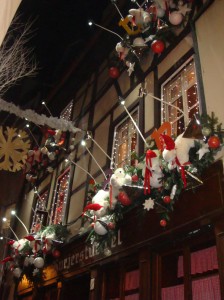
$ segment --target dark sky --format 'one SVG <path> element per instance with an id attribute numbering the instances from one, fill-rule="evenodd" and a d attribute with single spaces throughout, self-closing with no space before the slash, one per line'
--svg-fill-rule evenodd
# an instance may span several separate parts
<path id="1" fill-rule="evenodd" d="M 27 45 L 33 52 L 38 65 L 38 74 L 34 77 L 26 78 L 17 83 L 16 86 L 9 91 L 4 95 L 4 99 L 15 103 L 25 108 L 29 108 L 36 109 L 39 102 L 47 96 L 49 92 L 58 82 L 69 67 L 79 56 L 87 46 L 90 39 L 96 31 L 88 26 L 88 20 L 93 19 L 96 23 L 101 23 L 103 12 L 108 5 L 114 10 L 110 0 L 23 0 L 17 12 L 21 23 L 33 22 L 31 35 L 32 37 Z"/>

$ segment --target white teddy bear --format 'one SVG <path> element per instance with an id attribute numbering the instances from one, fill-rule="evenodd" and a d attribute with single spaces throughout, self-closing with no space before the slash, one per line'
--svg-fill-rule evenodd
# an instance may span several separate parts
<path id="1" fill-rule="evenodd" d="M 176 138 L 175 143 L 172 138 L 166 135 L 162 135 L 165 145 L 165 149 L 164 149 L 162 154 L 165 161 L 170 163 L 168 165 L 169 169 L 174 169 L 177 165 L 181 166 L 185 165 L 189 163 L 189 151 L 193 146 L 194 148 L 194 143 L 195 139 L 183 138 L 183 133 Z"/>
<path id="2" fill-rule="evenodd" d="M 97 204 L 96 203 L 102 206 L 103 207 L 96 211 L 94 211 L 94 215 L 95 215 L 99 218 L 100 218 L 106 215 L 108 207 L 109 207 L 109 191 L 101 190 L 100 189 L 94 197 L 93 196 L 92 202 L 93 204 Z"/>
<path id="3" fill-rule="evenodd" d="M 129 185 L 131 184 L 132 180 L 131 176 L 129 174 L 125 174 L 123 168 L 117 168 L 114 173 L 111 177 L 110 182 L 110 208 L 114 209 L 115 206 L 117 202 L 117 198 L 116 198 L 118 195 L 122 186 L 126 184 Z"/>
<path id="4" fill-rule="evenodd" d="M 183 165 L 189 162 L 189 150 L 194 147 L 194 145 L 195 139 L 185 138 L 183 138 L 183 133 L 177 137 L 175 141 L 176 153 L 178 159 L 181 165 Z"/>

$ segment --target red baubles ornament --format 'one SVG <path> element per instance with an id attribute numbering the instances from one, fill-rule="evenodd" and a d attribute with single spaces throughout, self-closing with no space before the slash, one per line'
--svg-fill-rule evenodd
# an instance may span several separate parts
<path id="1" fill-rule="evenodd" d="M 163 41 L 159 40 L 154 40 L 151 45 L 151 48 L 153 52 L 158 54 L 162 53 L 165 47 L 165 45 Z"/>
<path id="2" fill-rule="evenodd" d="M 168 196 L 164 196 L 163 201 L 164 203 L 168 204 L 172 201 L 171 200 L 170 196 L 166 195 Z"/>
<path id="3" fill-rule="evenodd" d="M 112 230 L 115 229 L 115 223 L 111 222 L 110 221 L 107 225 L 108 229 Z"/>
<path id="4" fill-rule="evenodd" d="M 138 182 L 139 179 L 137 175 L 136 174 L 132 176 L 132 182 L 136 182 L 134 183 Z"/>
<path id="5" fill-rule="evenodd" d="M 219 147 L 220 145 L 220 139 L 216 136 L 211 136 L 208 140 L 208 144 L 210 148 L 215 149 Z"/>
<path id="6" fill-rule="evenodd" d="M 120 73 L 119 69 L 116 67 L 111 67 L 109 70 L 109 76 L 114 79 L 118 78 L 120 74 Z"/>
<path id="7" fill-rule="evenodd" d="M 167 223 L 168 222 L 164 219 L 161 219 L 160 222 L 160 226 L 162 227 L 166 227 Z"/>
<path id="8" fill-rule="evenodd" d="M 120 192 L 118 195 L 118 201 L 124 206 L 129 206 L 131 204 L 131 200 L 130 199 L 125 192 Z"/>
<path id="9" fill-rule="evenodd" d="M 55 249 L 55 251 L 54 249 L 52 253 L 53 257 L 58 258 L 61 256 L 61 252 L 59 250 Z"/>

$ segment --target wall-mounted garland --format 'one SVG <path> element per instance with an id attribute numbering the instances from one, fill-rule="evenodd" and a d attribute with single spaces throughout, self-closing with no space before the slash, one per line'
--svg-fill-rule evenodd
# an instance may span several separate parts
<path id="1" fill-rule="evenodd" d="M 119 228 L 120 221 L 125 217 L 125 213 L 131 209 L 141 207 L 145 213 L 154 208 L 160 215 L 160 225 L 165 228 L 169 219 L 169 213 L 174 210 L 174 205 L 183 190 L 196 187 L 204 183 L 200 179 L 202 171 L 207 168 L 218 158 L 222 157 L 223 142 L 221 126 L 212 112 L 212 116 L 203 116 L 196 122 L 191 122 L 185 132 L 179 136 L 174 140 L 169 136 L 165 134 L 160 134 L 161 146 L 161 150 L 156 149 L 155 142 L 153 149 L 147 149 L 144 155 L 140 158 L 133 152 L 133 157 L 139 162 L 134 165 L 126 165 L 122 168 L 116 169 L 110 179 L 110 185 L 109 189 L 103 189 L 101 185 L 95 185 L 93 181 L 89 191 L 88 203 L 83 212 L 83 218 L 91 222 L 91 230 L 87 241 L 98 243 L 100 250 L 103 250 L 106 244 L 107 252 L 110 244 L 110 240 L 116 233 Z"/>
<path id="2" fill-rule="evenodd" d="M 9 270 L 11 270 L 16 280 L 21 281 L 24 275 L 30 284 L 39 284 L 43 283 L 44 279 L 44 268 L 53 263 L 54 260 L 60 257 L 61 254 L 60 249 L 60 245 L 63 244 L 68 236 L 69 232 L 66 227 L 59 224 L 56 225 L 51 225 L 46 227 L 42 227 L 40 230 L 33 234 L 27 235 L 21 239 L 17 240 L 10 240 L 6 243 L 10 246 L 10 255 L 4 258 L 1 262 L 1 264 L 5 264 Z"/>

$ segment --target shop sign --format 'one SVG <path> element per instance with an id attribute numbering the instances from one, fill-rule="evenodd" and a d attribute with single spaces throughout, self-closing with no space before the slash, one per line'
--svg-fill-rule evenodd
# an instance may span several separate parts
<path id="1" fill-rule="evenodd" d="M 76 248 L 66 256 L 66 257 L 59 261 L 58 266 L 58 270 L 61 271 L 72 268 L 75 266 L 80 265 L 84 266 L 84 265 L 95 261 L 99 256 L 102 257 L 102 252 L 100 255 L 98 248 L 98 244 L 96 243 L 91 244 L 93 245 L 83 244 L 80 247 Z M 111 240 L 111 241 L 110 245 L 107 245 L 111 252 L 121 245 L 122 243 L 120 236 L 120 229 L 117 234 L 117 236 L 114 236 Z"/>

